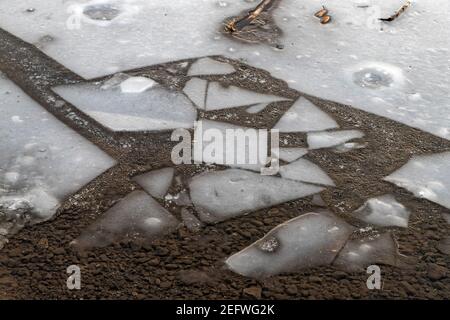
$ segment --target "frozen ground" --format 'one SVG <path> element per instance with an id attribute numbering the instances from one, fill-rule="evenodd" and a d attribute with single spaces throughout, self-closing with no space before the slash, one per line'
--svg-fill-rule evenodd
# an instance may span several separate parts
<path id="1" fill-rule="evenodd" d="M 389 24 L 381 23 L 376 19 L 390 15 L 401 5 L 403 1 L 361 0 L 342 1 L 326 0 L 319 4 L 314 0 L 284 0 L 274 12 L 275 21 L 284 32 L 277 50 L 267 45 L 248 44 L 235 41 L 218 32 L 223 20 L 255 5 L 255 1 L 231 0 L 225 1 L 183 0 L 161 1 L 129 0 L 125 1 L 107 0 L 75 1 L 68 2 L 61 0 L 49 2 L 27 0 L 18 2 L 0 1 L 0 26 L 29 42 L 38 44 L 43 51 L 80 75 L 91 78 L 137 67 L 193 57 L 218 54 L 244 60 L 253 65 L 267 70 L 277 77 L 284 79 L 294 88 L 310 94 L 354 106 L 424 130 L 445 138 L 450 138 L 449 97 L 450 78 L 449 53 L 450 23 L 447 15 L 450 3 L 446 0 L 415 0 L 410 8 L 397 20 Z M 334 22 L 322 27 L 313 15 L 323 3 L 330 11 Z"/>

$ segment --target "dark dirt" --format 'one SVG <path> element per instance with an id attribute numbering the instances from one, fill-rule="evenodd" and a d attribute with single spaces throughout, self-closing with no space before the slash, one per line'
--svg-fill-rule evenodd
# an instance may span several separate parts
<path id="1" fill-rule="evenodd" d="M 192 232 L 183 227 L 174 233 L 151 242 L 139 242 L 127 239 L 108 247 L 77 253 L 69 244 L 88 226 L 116 202 L 139 186 L 130 180 L 134 175 L 170 165 L 171 142 L 170 132 L 113 133 L 54 94 L 50 88 L 58 84 L 79 82 L 83 80 L 27 44 L 0 30 L 0 70 L 49 111 L 116 159 L 119 163 L 66 200 L 54 219 L 38 225 L 29 226 L 10 238 L 10 242 L 0 252 L 0 299 L 278 299 L 450 299 L 449 257 L 438 250 L 439 242 L 448 237 L 450 229 L 442 217 L 449 210 L 426 200 L 416 198 L 410 193 L 381 179 L 405 164 L 412 155 L 437 153 L 450 150 L 449 141 L 387 119 L 340 104 L 305 95 L 289 88 L 284 81 L 272 78 L 267 72 L 220 56 L 215 58 L 234 64 L 237 73 L 224 77 L 211 76 L 204 78 L 238 86 L 259 92 L 279 95 L 293 99 L 304 96 L 334 118 L 342 129 L 359 129 L 365 133 L 366 148 L 344 153 L 336 153 L 330 150 L 319 150 L 308 153 L 307 158 L 320 165 L 336 183 L 337 187 L 324 190 L 321 195 L 330 211 L 360 227 L 366 227 L 348 215 L 371 197 L 391 193 L 413 212 L 408 229 L 388 228 L 398 241 L 400 253 L 416 259 L 408 268 L 382 266 L 383 285 L 381 290 L 368 290 L 366 286 L 367 274 L 363 272 L 348 273 L 331 267 L 324 267 L 258 280 L 247 279 L 225 269 L 223 262 L 227 257 L 254 242 L 280 223 L 304 213 L 317 210 L 310 198 L 290 202 L 214 225 L 208 225 L 199 232 Z M 273 103 L 259 114 L 247 114 L 245 108 L 199 113 L 199 117 L 259 128 L 273 126 L 292 103 Z M 180 68 L 180 61 L 126 72 L 131 75 L 148 75 L 171 89 L 180 89 L 188 79 L 185 68 Z M 82 291 L 69 291 L 66 286 L 66 268 L 73 264 L 80 265 L 82 274 Z M 203 165 L 176 166 L 176 174 L 184 180 L 203 170 Z M 305 134 L 282 135 L 282 146 L 306 146 Z M 172 204 L 160 202 L 177 216 L 181 209 Z M 69 121 L 66 115 L 74 111 L 80 121 Z"/>

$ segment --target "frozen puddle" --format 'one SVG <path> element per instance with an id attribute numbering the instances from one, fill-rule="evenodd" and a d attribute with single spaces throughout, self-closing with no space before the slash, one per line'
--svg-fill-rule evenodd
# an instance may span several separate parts
<path id="1" fill-rule="evenodd" d="M 27 220 L 40 221 L 52 217 L 62 200 L 78 190 L 115 164 L 115 161 L 95 146 L 57 120 L 49 113 L 25 94 L 10 81 L 0 75 L 0 109 L 2 113 L 0 120 L 0 133 L 3 142 L 0 147 L 0 229 L 4 226 L 7 230 L 0 233 L 6 233 L 14 228 L 15 221 Z"/>
<path id="2" fill-rule="evenodd" d="M 215 60 L 211 58 L 202 58 L 193 63 L 188 73 L 189 76 L 210 75 L 215 75 L 230 74 L 235 72 L 234 67 L 226 63 Z"/>
<path id="3" fill-rule="evenodd" d="M 307 142 L 310 149 L 315 149 L 328 148 L 338 146 L 345 143 L 350 140 L 364 137 L 364 133 L 358 130 L 343 130 L 339 131 L 326 132 L 328 131 L 320 132 L 314 132 L 308 133 L 307 138 Z"/>
<path id="4" fill-rule="evenodd" d="M 282 117 L 273 129 L 277 129 L 281 132 L 298 132 L 321 131 L 331 129 L 338 128 L 338 125 L 333 118 L 332 118 L 313 104 L 308 100 L 302 97 L 300 97 L 294 104 Z"/>
<path id="5" fill-rule="evenodd" d="M 162 207 L 152 198 L 146 193 L 142 191 L 134 191 L 128 195 L 110 209 L 99 219 L 86 229 L 72 244 L 79 249 L 87 249 L 95 247 L 104 247 L 117 241 L 125 239 L 139 239 L 150 240 L 168 233 L 172 231 L 178 227 L 179 223 L 175 217 Z"/>
<path id="6" fill-rule="evenodd" d="M 91 83 L 57 87 L 53 89 L 56 93 L 105 126 L 112 130 L 119 131 L 162 130 L 181 128 L 193 128 L 197 115 L 196 110 L 190 101 L 182 94 L 175 91 L 171 91 L 156 85 L 152 79 L 141 77 L 129 77 L 122 74 L 122 80 L 118 75 L 102 83 Z"/>
<path id="7" fill-rule="evenodd" d="M 321 192 L 324 188 L 308 185 L 303 183 L 270 176 L 264 176 L 258 173 L 235 169 L 227 169 L 229 170 L 219 171 L 203 174 L 196 176 L 190 181 L 189 186 L 191 198 L 198 212 L 201 219 L 206 222 L 218 222 L 254 211 L 297 199 Z"/>
<path id="8" fill-rule="evenodd" d="M 134 177 L 133 181 L 137 182 L 145 191 L 156 198 L 163 199 L 172 183 L 173 178 L 175 169 L 171 168 L 165 168 L 159 170 L 151 171 L 147 173 Z"/>
<path id="9" fill-rule="evenodd" d="M 368 266 L 374 264 L 378 264 L 398 266 L 402 263 L 401 256 L 398 251 L 398 245 L 390 233 L 387 233 L 373 237 L 355 240 L 350 240 L 341 251 L 333 264 L 337 267 L 349 271 L 358 271 L 363 270 Z"/>
<path id="10" fill-rule="evenodd" d="M 394 226 L 406 228 L 408 227 L 409 217 L 411 213 L 391 195 L 382 196 L 370 199 L 360 208 L 353 213 L 353 216 L 367 223 L 382 227 L 387 227 Z"/>
<path id="11" fill-rule="evenodd" d="M 273 13 L 275 22 L 283 31 L 282 50 L 275 50 L 268 45 L 243 43 L 222 35 L 219 31 L 226 17 L 234 16 L 255 6 L 255 2 L 229 1 L 223 6 L 217 5 L 217 1 L 192 0 L 188 2 L 184 0 L 136 0 L 132 1 L 98 0 L 75 3 L 68 1 L 47 1 L 24 0 L 20 1 L 1 1 L 0 6 L 0 27 L 31 43 L 38 43 L 43 36 L 50 35 L 54 40 L 42 47 L 44 52 L 85 78 L 93 78 L 120 71 L 182 59 L 211 55 L 224 55 L 266 70 L 275 76 L 289 82 L 293 88 L 312 95 L 354 106 L 449 139 L 450 135 L 448 106 L 450 101 L 447 91 L 450 86 L 450 69 L 441 66 L 448 66 L 450 23 L 447 14 L 450 8 L 449 0 L 416 0 L 400 18 L 392 23 L 383 23 L 377 19 L 390 15 L 400 6 L 401 1 L 372 0 L 364 2 L 368 6 L 361 6 L 361 0 L 336 1 L 326 0 L 318 4 L 316 0 L 283 0 Z M 322 27 L 312 15 L 324 4 L 333 15 L 333 22 Z M 395 43 L 399 45 L 387 49 L 386 43 Z M 26 8 L 35 8 L 34 12 L 26 12 Z"/>
<path id="12" fill-rule="evenodd" d="M 413 156 L 411 160 L 405 165 L 384 179 L 398 186 L 406 189 L 414 194 L 415 196 L 429 200 L 450 209 L 450 152 L 444 152 L 444 153 L 420 156 Z"/>
<path id="13" fill-rule="evenodd" d="M 333 181 L 320 167 L 306 159 L 299 159 L 287 165 L 280 167 L 280 174 L 283 178 L 305 182 L 315 184 L 330 186 L 335 186 Z"/>
<path id="14" fill-rule="evenodd" d="M 283 223 L 276 227 L 260 240 L 241 251 L 233 255 L 226 260 L 227 266 L 233 271 L 247 277 L 261 278 L 288 272 L 294 272 L 303 269 L 331 264 L 355 228 L 330 213 L 308 213 Z"/>

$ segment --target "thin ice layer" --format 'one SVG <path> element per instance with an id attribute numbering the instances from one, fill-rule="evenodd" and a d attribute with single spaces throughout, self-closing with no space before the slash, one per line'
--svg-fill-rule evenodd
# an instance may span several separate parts
<path id="1" fill-rule="evenodd" d="M 91 143 L 60 122 L 25 94 L 15 85 L 0 74 L 0 109 L 2 113 L 0 120 L 0 134 L 2 141 L 0 148 L 0 215 L 7 215 L 6 220 L 12 220 L 16 214 L 22 216 L 26 214 L 31 215 L 31 220 L 38 220 L 50 218 L 55 212 L 61 201 L 82 187 L 115 164 L 115 161 Z M 5 217 L 0 216 L 0 223 Z"/>
<path id="2" fill-rule="evenodd" d="M 151 197 L 146 193 L 142 191 L 133 191 L 110 209 L 98 220 L 88 227 L 72 244 L 79 249 L 89 249 L 95 247 L 105 247 L 117 241 L 125 240 L 142 239 L 149 241 L 168 233 L 176 228 L 179 223 L 175 217 L 162 207 Z"/>
<path id="3" fill-rule="evenodd" d="M 356 271 L 363 270 L 368 266 L 374 264 L 379 264 L 397 266 L 401 265 L 401 256 L 398 250 L 398 246 L 391 233 L 384 233 L 386 234 L 379 235 L 372 238 L 366 238 L 348 241 L 348 242 L 339 254 L 334 263 L 336 267 L 349 271 Z"/>
<path id="4" fill-rule="evenodd" d="M 174 174 L 174 168 L 165 168 L 157 170 L 148 172 L 144 174 L 134 177 L 133 180 L 137 182 L 143 189 L 151 195 L 159 199 L 163 199 L 167 192 L 172 182 Z"/>
<path id="5" fill-rule="evenodd" d="M 323 212 L 324 213 L 308 213 L 283 223 L 272 230 L 264 237 L 248 247 L 226 259 L 227 266 L 233 271 L 247 277 L 261 278 L 288 272 L 294 272 L 304 269 L 331 264 L 334 259 L 352 233 L 354 228 L 332 214 Z"/>
<path id="6" fill-rule="evenodd" d="M 308 100 L 302 97 L 300 97 L 295 103 L 281 118 L 273 128 L 277 129 L 281 132 L 299 132 L 320 131 L 339 127 L 335 120 Z"/>
<path id="7" fill-rule="evenodd" d="M 273 12 L 275 22 L 283 31 L 282 50 L 275 50 L 268 45 L 249 44 L 233 40 L 220 33 L 224 18 L 236 15 L 255 6 L 255 2 L 237 1 L 224 2 L 197 0 L 152 0 L 101 0 L 107 5 L 116 7 L 118 12 L 106 9 L 104 14 L 110 21 L 99 21 L 89 8 L 100 0 L 80 2 L 22 0 L 0 2 L 0 27 L 31 43 L 38 43 L 44 36 L 52 36 L 41 48 L 44 52 L 83 77 L 92 78 L 124 70 L 188 58 L 221 55 L 245 61 L 254 66 L 259 67 L 288 82 L 291 87 L 312 95 L 354 106 L 435 134 L 450 139 L 450 121 L 449 104 L 450 70 L 448 66 L 450 23 L 447 14 L 450 10 L 449 0 L 415 0 L 410 8 L 398 19 L 390 24 L 377 19 L 391 15 L 401 5 L 400 1 L 373 0 L 369 2 L 358 0 L 339 1 L 325 0 L 318 4 L 316 0 L 283 0 Z M 324 27 L 311 15 L 324 5 L 332 12 L 333 21 Z M 35 8 L 29 13 L 25 8 Z"/>
<path id="8" fill-rule="evenodd" d="M 362 138 L 364 135 L 364 133 L 358 130 L 342 130 L 340 131 L 334 131 L 330 132 L 326 131 L 320 132 L 314 132 L 308 133 L 307 138 L 307 142 L 310 149 L 316 149 L 327 148 L 337 146 L 347 142 L 353 139 Z"/>
<path id="9" fill-rule="evenodd" d="M 264 208 L 300 198 L 320 192 L 324 188 L 308 185 L 300 182 L 269 176 L 264 176 L 258 173 L 235 169 L 227 169 L 229 170 L 219 171 L 203 174 L 196 176 L 190 181 L 189 186 L 192 201 L 199 212 L 202 220 L 208 222 L 218 222 Z"/>
<path id="10" fill-rule="evenodd" d="M 176 91 L 171 91 L 159 86 L 154 86 L 153 81 L 146 81 L 129 78 L 115 85 L 110 85 L 110 82 L 81 84 L 64 86 L 60 86 L 53 89 L 59 95 L 96 120 L 112 130 L 119 131 L 166 130 L 180 128 L 193 128 L 197 113 L 191 102 L 182 94 Z"/>
<path id="11" fill-rule="evenodd" d="M 395 184 L 400 187 L 404 188 L 411 192 L 417 197 L 424 198 L 450 209 L 450 152 L 443 153 L 420 156 L 413 156 L 408 163 L 384 179 L 385 180 Z"/>
<path id="12" fill-rule="evenodd" d="M 407 228 L 411 212 L 400 203 L 391 195 L 385 195 L 367 200 L 364 205 L 353 213 L 354 216 L 363 221 L 377 226 L 386 227 L 394 226 Z"/>

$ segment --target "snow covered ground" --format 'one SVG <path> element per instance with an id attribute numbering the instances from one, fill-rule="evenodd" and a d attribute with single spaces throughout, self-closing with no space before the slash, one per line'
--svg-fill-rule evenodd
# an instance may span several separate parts
<path id="1" fill-rule="evenodd" d="M 36 0 L 10 1 L 0 1 L 0 27 L 38 46 L 47 54 L 82 76 L 91 78 L 132 68 L 180 59 L 217 54 L 244 60 L 250 64 L 268 70 L 275 76 L 287 81 L 294 89 L 346 104 L 387 117 L 445 138 L 450 139 L 450 96 L 448 90 L 450 86 L 450 21 L 447 16 L 450 4 L 447 0 L 415 0 L 410 8 L 397 20 L 391 23 L 381 23 L 376 19 L 391 15 L 404 1 L 360 0 L 324 0 L 320 4 L 313 0 L 284 0 L 274 12 L 275 21 L 285 34 L 280 40 L 282 50 L 263 45 L 242 43 L 228 38 L 218 31 L 223 20 L 255 5 L 255 0 L 193 0 L 188 2 L 183 0 L 162 1 L 130 0 L 40 1 Z M 323 27 L 313 15 L 322 3 L 328 8 L 334 20 Z"/>

